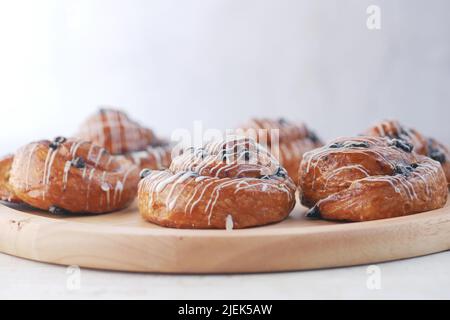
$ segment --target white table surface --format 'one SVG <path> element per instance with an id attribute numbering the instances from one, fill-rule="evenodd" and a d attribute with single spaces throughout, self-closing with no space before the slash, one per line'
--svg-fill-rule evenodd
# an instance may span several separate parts
<path id="1" fill-rule="evenodd" d="M 381 289 L 369 289 L 367 285 L 367 266 L 361 266 L 323 270 L 262 274 L 232 275 L 179 275 L 139 274 L 81 269 L 78 288 L 71 287 L 67 267 L 40 263 L 0 254 L 0 299 L 22 298 L 29 299 L 39 298 L 48 299 L 384 299 L 450 299 L 450 251 L 428 256 L 392 262 L 377 264 L 380 272 Z"/>

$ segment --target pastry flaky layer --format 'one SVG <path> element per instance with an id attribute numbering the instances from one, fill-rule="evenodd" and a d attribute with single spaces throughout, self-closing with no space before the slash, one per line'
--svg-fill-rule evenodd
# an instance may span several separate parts
<path id="1" fill-rule="evenodd" d="M 102 108 L 83 122 L 77 135 L 76 136 L 83 140 L 90 141 L 102 147 L 115 156 L 125 158 L 131 161 L 141 168 L 161 169 L 166 168 L 170 165 L 171 157 L 171 147 L 168 143 L 157 137 L 151 129 L 142 126 L 137 122 L 129 118 L 127 114 L 117 109 L 111 108 Z"/>
<path id="2" fill-rule="evenodd" d="M 448 192 L 445 174 L 439 162 L 413 152 L 414 146 L 403 140 L 378 137 L 361 136 L 352 138 L 339 138 L 320 148 L 305 154 L 300 169 L 300 192 L 301 202 L 312 209 L 308 212 L 307 216 L 336 220 L 361 221 L 380 219 L 407 215 L 432 210 L 443 207 L 447 200 Z"/>
<path id="3" fill-rule="evenodd" d="M 17 151 L 11 164 L 8 183 L 15 197 L 27 204 L 34 207 L 52 212 L 66 211 L 76 213 L 104 213 L 119 210 L 130 204 L 136 196 L 139 177 L 139 168 L 128 161 L 119 161 L 103 148 L 86 141 L 59 137 L 52 141 L 41 141 L 28 144 Z"/>
<path id="4" fill-rule="evenodd" d="M 22 202 L 15 195 L 12 187 L 9 182 L 10 172 L 14 157 L 13 155 L 7 155 L 0 159 L 0 200 L 4 201 L 13 202 Z"/>
<path id="5" fill-rule="evenodd" d="M 101 108 L 98 112 L 90 117 L 81 125 L 80 130 L 77 136 L 84 140 L 90 141 L 98 145 L 103 147 L 112 154 L 123 154 L 130 152 L 144 150 L 147 146 L 156 142 L 156 138 L 152 130 L 143 127 L 136 122 L 132 120 L 122 111 L 110 108 Z"/>
<path id="6" fill-rule="evenodd" d="M 366 131 L 366 135 L 400 139 L 409 143 L 412 144 L 416 153 L 427 156 L 440 163 L 446 176 L 447 181 L 450 187 L 450 149 L 446 146 L 433 138 L 426 137 L 414 129 L 405 126 L 394 120 L 386 120 L 373 126 Z"/>
<path id="7" fill-rule="evenodd" d="M 237 130 L 238 134 L 247 136 L 253 138 L 259 143 L 268 148 L 286 170 L 295 183 L 297 182 L 299 166 L 304 153 L 322 146 L 323 144 L 316 134 L 303 123 L 294 123 L 283 118 L 277 119 L 255 118 L 242 125 Z"/>
<path id="8" fill-rule="evenodd" d="M 179 156 L 174 158 L 169 169 L 164 171 L 142 171 L 142 179 L 139 184 L 138 197 L 139 210 L 144 218 L 149 221 L 160 225 L 177 228 L 220 229 L 243 228 L 263 225 L 280 221 L 286 218 L 292 210 L 295 204 L 295 185 L 274 157 L 252 139 L 243 137 L 229 137 L 225 140 L 207 143 L 203 148 L 191 148 L 186 150 Z"/>

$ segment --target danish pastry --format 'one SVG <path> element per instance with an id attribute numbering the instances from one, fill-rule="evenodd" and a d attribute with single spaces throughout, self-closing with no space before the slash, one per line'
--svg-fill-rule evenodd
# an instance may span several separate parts
<path id="1" fill-rule="evenodd" d="M 21 148 L 14 156 L 9 175 L 9 184 L 13 192 L 14 196 L 30 206 L 55 213 L 65 211 L 75 213 L 104 213 L 122 209 L 132 202 L 136 195 L 139 178 L 139 168 L 129 162 L 120 162 L 109 154 L 105 149 L 88 142 L 80 140 L 69 140 L 59 137 L 52 141 L 42 141 L 31 143 Z"/>
<path id="2" fill-rule="evenodd" d="M 170 165 L 171 157 L 171 148 L 168 143 L 156 137 L 151 129 L 145 128 L 129 118 L 124 112 L 118 110 L 105 108 L 88 118 L 82 125 L 77 137 L 84 140 L 89 141 L 103 147 L 112 154 L 120 157 L 124 157 L 142 168 L 161 169 L 166 168 Z"/>
<path id="3" fill-rule="evenodd" d="M 242 125 L 238 132 L 240 134 L 251 137 L 261 144 L 266 145 L 279 160 L 281 164 L 287 171 L 290 177 L 297 183 L 299 167 L 304 153 L 324 145 L 314 132 L 309 129 L 305 124 L 295 124 L 281 118 L 277 120 L 267 119 L 252 119 L 246 124 Z M 272 141 L 274 138 L 272 130 L 278 130 L 277 141 Z M 275 148 L 280 148 L 277 150 L 273 150 Z"/>
<path id="4" fill-rule="evenodd" d="M 312 208 L 306 215 L 310 217 L 320 217 L 333 220 L 362 221 L 402 216 L 431 210 L 443 207 L 446 203 L 448 194 L 447 185 L 444 173 L 439 163 L 425 156 L 412 152 L 413 146 L 404 140 L 365 136 L 352 138 L 342 138 L 335 140 L 323 147 L 306 153 L 300 167 L 300 175 L 301 203 Z"/>
<path id="5" fill-rule="evenodd" d="M 412 145 L 416 153 L 427 156 L 441 163 L 449 185 L 450 187 L 450 149 L 446 146 L 432 138 L 425 137 L 420 133 L 414 129 L 408 128 L 402 125 L 398 121 L 392 120 L 383 121 L 367 130 L 366 134 L 372 136 L 378 136 L 399 139 L 407 142 Z"/>
<path id="6" fill-rule="evenodd" d="M 151 222 L 168 227 L 205 229 L 210 228 L 220 229 L 243 228 L 263 225 L 280 221 L 287 217 L 295 205 L 295 185 L 275 158 L 265 149 L 251 139 L 243 137 L 229 137 L 225 140 L 207 143 L 203 148 L 185 150 L 182 154 L 174 158 L 169 169 L 164 171 L 144 170 L 141 174 L 142 179 L 139 184 L 138 197 L 139 209 L 143 218 Z"/>

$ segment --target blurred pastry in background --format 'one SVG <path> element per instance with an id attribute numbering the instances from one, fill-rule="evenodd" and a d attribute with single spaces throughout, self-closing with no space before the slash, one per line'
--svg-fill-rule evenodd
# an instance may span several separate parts
<path id="1" fill-rule="evenodd" d="M 413 151 L 419 154 L 427 156 L 441 164 L 450 187 L 450 149 L 446 146 L 433 138 L 426 137 L 414 129 L 406 127 L 395 120 L 386 120 L 375 125 L 367 130 L 365 134 L 373 136 L 387 137 L 393 139 L 398 139 L 407 142 L 413 146 Z"/>
<path id="2" fill-rule="evenodd" d="M 91 116 L 83 122 L 77 135 L 76 136 L 84 140 L 90 141 L 104 148 L 113 155 L 128 159 L 141 168 L 160 169 L 166 168 L 170 165 L 172 148 L 166 141 L 157 137 L 151 129 L 143 127 L 138 123 L 130 119 L 127 114 L 122 111 L 110 108 L 102 108 L 95 114 Z"/>
<path id="3" fill-rule="evenodd" d="M 281 165 L 286 169 L 289 175 L 295 183 L 298 183 L 298 172 L 300 163 L 304 153 L 322 146 L 323 144 L 316 134 L 303 123 L 297 124 L 281 118 L 277 119 L 255 118 L 237 128 L 237 134 L 241 134 L 252 138 L 265 147 L 279 160 Z"/>

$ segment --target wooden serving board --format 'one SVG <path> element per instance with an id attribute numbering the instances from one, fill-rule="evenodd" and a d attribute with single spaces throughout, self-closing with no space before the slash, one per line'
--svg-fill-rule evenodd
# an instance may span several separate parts
<path id="1" fill-rule="evenodd" d="M 240 230 L 180 230 L 164 228 L 143 221 L 134 206 L 121 212 L 94 216 L 55 216 L 40 212 L 25 212 L 0 203 L 0 252 L 33 260 L 51 263 L 101 269 L 142 272 L 183 273 L 223 273 L 283 271 L 346 266 L 380 262 L 429 254 L 450 249 L 450 205 L 438 210 L 404 217 L 360 223 L 339 223 L 317 220 L 308 220 L 303 217 L 304 208 L 297 207 L 289 219 L 281 223 L 263 227 Z"/>

